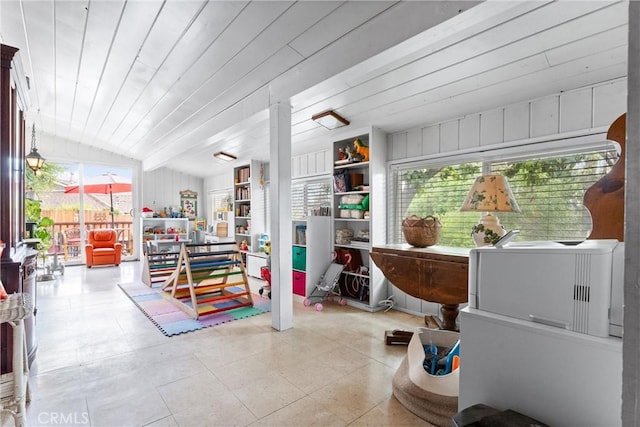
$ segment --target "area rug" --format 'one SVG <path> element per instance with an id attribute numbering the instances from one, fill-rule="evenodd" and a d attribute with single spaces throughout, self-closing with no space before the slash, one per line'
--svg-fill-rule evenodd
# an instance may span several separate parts
<path id="1" fill-rule="evenodd" d="M 271 303 L 269 299 L 252 293 L 253 305 L 201 316 L 195 320 L 171 302 L 168 294 L 157 288 L 152 288 L 140 282 L 117 284 L 155 326 L 166 336 L 172 336 L 197 330 L 269 312 L 271 308 Z"/>

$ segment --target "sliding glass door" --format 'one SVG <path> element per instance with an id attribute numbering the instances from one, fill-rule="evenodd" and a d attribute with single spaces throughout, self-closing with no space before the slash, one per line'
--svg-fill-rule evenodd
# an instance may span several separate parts
<path id="1" fill-rule="evenodd" d="M 49 217 L 53 220 L 52 243 L 47 251 L 50 257 L 63 258 L 65 265 L 84 264 L 84 246 L 87 231 L 94 229 L 112 228 L 117 231 L 119 240 L 123 245 L 123 260 L 134 259 L 134 238 L 132 218 L 132 173 L 131 169 L 73 163 L 50 163 L 49 167 L 40 175 L 30 177 L 27 196 L 39 203 L 41 210 L 41 215 Z"/>

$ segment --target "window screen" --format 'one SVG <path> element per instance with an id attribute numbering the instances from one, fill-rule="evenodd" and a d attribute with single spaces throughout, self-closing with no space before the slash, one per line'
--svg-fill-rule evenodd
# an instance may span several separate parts
<path id="1" fill-rule="evenodd" d="M 437 216 L 443 224 L 439 245 L 459 247 L 474 247 L 470 234 L 471 227 L 480 219 L 481 212 L 459 212 L 460 207 L 475 178 L 484 170 L 505 175 L 508 179 L 522 213 L 497 213 L 498 217 L 506 230 L 521 229 L 519 240 L 581 241 L 587 237 L 591 229 L 591 216 L 583 204 L 583 196 L 585 191 L 611 169 L 619 154 L 613 149 L 608 149 L 554 157 L 539 157 L 524 160 L 461 164 L 397 168 L 393 174 L 395 193 L 391 239 L 397 243 L 404 242 L 401 227 L 402 219 L 411 215 L 425 216 L 430 215 Z"/>
<path id="2" fill-rule="evenodd" d="M 298 219 L 306 217 L 311 210 L 314 215 L 321 215 L 324 210 L 326 210 L 325 216 L 329 214 L 329 208 L 331 205 L 331 183 L 330 179 L 317 179 L 319 180 L 293 182 L 291 189 L 292 219 Z"/>

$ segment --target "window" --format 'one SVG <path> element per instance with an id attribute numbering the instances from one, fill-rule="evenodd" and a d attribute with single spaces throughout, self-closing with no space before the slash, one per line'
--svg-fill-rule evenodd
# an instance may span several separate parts
<path id="1" fill-rule="evenodd" d="M 230 211 L 232 207 L 232 198 L 231 196 L 232 192 L 231 188 L 226 190 L 219 190 L 210 194 L 212 202 L 212 216 L 214 221 L 222 220 L 226 220 L 226 212 Z M 225 215 L 221 215 L 222 212 Z"/>
<path id="2" fill-rule="evenodd" d="M 331 205 L 331 181 L 328 179 L 317 179 L 313 180 L 298 181 L 292 183 L 291 192 L 292 218 L 297 219 L 306 217 L 311 210 L 315 215 L 329 215 L 328 209 Z M 327 211 L 324 214 L 323 209 Z"/>
<path id="3" fill-rule="evenodd" d="M 393 221 L 390 238 L 395 242 L 404 242 L 401 227 L 402 218 L 412 215 L 424 216 L 431 215 L 437 216 L 443 224 L 439 245 L 465 247 L 473 247 L 470 230 L 480 217 L 480 212 L 459 212 L 460 207 L 475 178 L 483 173 L 500 173 L 508 178 L 515 197 L 521 209 L 522 213 L 498 213 L 498 217 L 506 230 L 521 229 L 520 240 L 582 241 L 587 237 L 591 229 L 591 216 L 582 203 L 585 190 L 607 173 L 618 159 L 616 149 L 608 148 L 577 153 L 545 157 L 539 156 L 526 159 L 474 162 L 459 164 L 426 164 L 411 166 L 396 167 L 392 174 L 396 197 L 391 217 Z"/>

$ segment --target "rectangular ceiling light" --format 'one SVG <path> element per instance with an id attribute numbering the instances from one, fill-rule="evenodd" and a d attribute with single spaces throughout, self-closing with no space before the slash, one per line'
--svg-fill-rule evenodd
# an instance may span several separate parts
<path id="1" fill-rule="evenodd" d="M 235 156 L 221 151 L 213 154 L 213 156 L 217 158 L 222 160 L 229 161 L 235 160 L 238 158 Z"/>
<path id="2" fill-rule="evenodd" d="M 330 110 L 325 112 L 312 116 L 312 119 L 324 127 L 331 130 L 343 126 L 349 125 L 350 123 L 348 120 L 341 116 L 333 110 Z"/>

